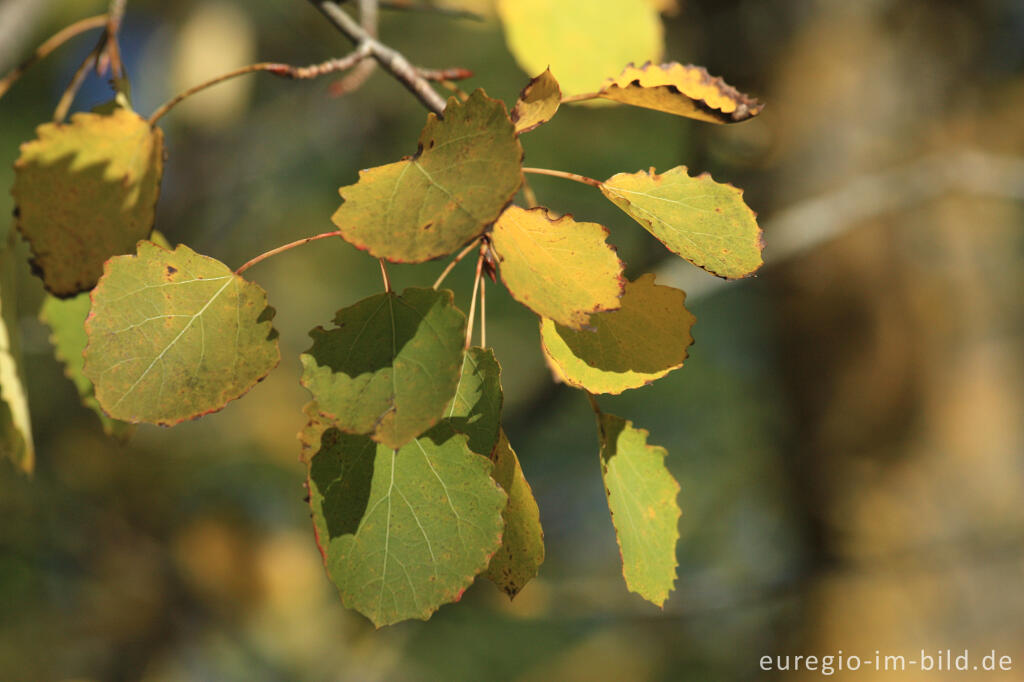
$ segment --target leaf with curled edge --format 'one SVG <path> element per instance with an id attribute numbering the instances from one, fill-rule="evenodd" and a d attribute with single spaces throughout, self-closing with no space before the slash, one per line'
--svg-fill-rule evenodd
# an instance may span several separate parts
<path id="1" fill-rule="evenodd" d="M 679 536 L 678 523 L 681 513 L 677 501 L 680 487 L 665 466 L 666 449 L 647 444 L 648 431 L 634 427 L 632 423 L 614 415 L 600 414 L 598 418 L 601 446 L 602 475 L 623 563 L 623 573 L 628 589 L 659 606 L 663 605 L 676 580 L 676 544 Z"/>
<path id="2" fill-rule="evenodd" d="M 225 264 L 179 245 L 172 251 L 148 241 L 140 241 L 137 255 L 114 257 L 107 262 L 103 276 L 92 293 L 92 309 L 84 325 L 89 340 L 85 350 L 83 373 L 94 384 L 96 398 L 109 417 L 132 423 L 144 422 L 169 426 L 222 409 L 262 380 L 279 362 L 278 336 L 271 323 L 274 314 L 261 287 L 234 274 Z"/>
<path id="3" fill-rule="evenodd" d="M 395 262 L 419 263 L 448 254 L 484 231 L 511 201 L 521 185 L 523 151 L 503 102 L 490 98 L 481 90 L 476 90 L 465 103 L 450 98 L 442 119 L 431 113 L 421 134 L 417 154 L 398 162 L 360 172 L 359 182 L 339 189 L 343 202 L 332 218 L 346 240 L 376 257 Z"/>
<path id="4" fill-rule="evenodd" d="M 12 191 L 16 206 L 17 228 L 31 244 L 34 265 L 48 291 L 65 298 L 92 288 L 103 272 L 103 264 L 110 256 L 132 253 L 138 240 L 146 238 L 153 228 L 162 172 L 164 148 L 162 132 L 130 109 L 118 108 L 108 114 L 76 113 L 68 123 L 50 123 L 38 126 L 36 139 L 22 145 L 20 158 L 15 162 L 15 179 Z"/>
<path id="5" fill-rule="evenodd" d="M 337 312 L 332 329 L 317 328 L 309 332 L 314 344 L 301 357 L 303 367 L 302 384 L 311 392 L 323 415 L 345 432 L 367 435 L 391 448 L 399 448 L 437 423 L 455 394 L 462 368 L 466 318 L 454 305 L 452 291 L 415 288 L 407 288 L 401 295 L 391 292 L 375 295 Z"/>
<path id="6" fill-rule="evenodd" d="M 362 613 L 378 627 L 413 618 L 426 620 L 443 604 L 458 601 L 477 575 L 484 570 L 501 543 L 507 496 L 491 477 L 492 461 L 469 450 L 465 435 L 455 433 L 446 422 L 395 450 L 361 435 L 345 433 L 319 415 L 319 408 L 306 409 L 310 420 L 300 436 L 308 465 L 307 483 L 315 533 L 329 577 L 338 589 L 343 604 Z"/>
<path id="7" fill-rule="evenodd" d="M 605 181 L 600 188 L 606 197 L 644 227 L 670 250 L 695 265 L 715 275 L 729 279 L 742 278 L 753 274 L 762 264 L 763 241 L 755 213 L 744 203 L 741 190 L 729 184 L 716 183 L 707 172 L 691 178 L 685 166 L 678 166 L 659 176 L 654 170 L 618 174 Z"/>
<path id="8" fill-rule="evenodd" d="M 623 266 L 614 249 L 605 241 L 609 231 L 601 224 L 575 221 L 571 216 L 554 217 L 543 207 L 527 210 L 511 205 L 495 224 L 492 235 L 494 249 L 499 256 L 501 277 L 512 296 L 542 317 L 547 317 L 572 328 L 582 328 L 591 313 L 618 308 L 624 285 Z"/>
<path id="9" fill-rule="evenodd" d="M 562 96 L 560 86 L 550 70 L 546 69 L 543 73 L 532 79 L 528 85 L 523 89 L 517 102 L 511 114 L 511 118 L 515 125 L 516 134 L 521 134 L 531 131 L 552 119 L 558 111 Z"/>
<path id="10" fill-rule="evenodd" d="M 541 320 L 541 337 L 543 350 L 558 377 L 570 385 L 595 393 L 617 394 L 646 385 L 681 367 L 687 356 L 687 349 L 693 342 L 690 330 L 696 319 L 685 307 L 686 294 L 678 289 L 656 284 L 654 274 L 645 274 L 626 285 L 620 309 L 591 315 L 585 328 L 581 330 L 570 329 L 545 318 Z"/>
<path id="11" fill-rule="evenodd" d="M 597 92 L 574 99 L 603 98 L 622 103 L 713 123 L 724 124 L 741 122 L 757 116 L 763 109 L 763 104 L 724 82 L 721 78 L 711 76 L 705 68 L 673 62 L 660 65 L 648 63 L 640 67 L 630 65 L 618 76 L 607 80 Z"/>

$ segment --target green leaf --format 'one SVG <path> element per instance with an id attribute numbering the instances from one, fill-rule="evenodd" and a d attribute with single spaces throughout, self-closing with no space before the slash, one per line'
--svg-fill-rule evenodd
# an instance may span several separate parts
<path id="1" fill-rule="evenodd" d="M 84 375 L 94 383 L 96 398 L 109 417 L 132 423 L 144 422 L 170 426 L 223 408 L 228 402 L 242 396 L 280 362 L 277 335 L 271 324 L 274 313 L 262 288 L 234 274 L 225 264 L 180 245 L 172 251 L 142 240 L 137 255 L 111 258 L 92 296 L 92 311 L 84 326 L 89 340 L 84 353 Z"/>
<path id="2" fill-rule="evenodd" d="M 559 108 L 562 96 L 559 84 L 548 68 L 534 79 L 523 89 L 511 115 L 517 134 L 528 132 L 538 127 L 553 118 Z"/>
<path id="3" fill-rule="evenodd" d="M 750 275 L 761 266 L 763 243 L 755 214 L 743 202 L 742 191 L 728 184 L 717 183 L 706 173 L 696 177 L 689 177 L 686 167 L 678 166 L 659 176 L 653 169 L 632 174 L 620 173 L 603 183 L 601 190 L 607 198 L 637 221 L 672 251 L 695 265 L 723 278 L 742 278 Z"/>
<path id="4" fill-rule="evenodd" d="M 23 472 L 29 474 L 33 472 L 35 457 L 29 410 L 22 367 L 14 289 L 14 256 L 11 250 L 12 235 L 8 234 L 6 245 L 0 245 L 0 457 L 8 458 Z"/>
<path id="5" fill-rule="evenodd" d="M 666 451 L 660 447 L 647 445 L 648 431 L 634 427 L 632 423 L 616 416 L 603 414 L 598 417 L 601 443 L 602 472 L 609 505 L 623 562 L 623 573 L 628 589 L 661 607 L 674 586 L 676 575 L 676 543 L 678 539 L 678 522 L 681 512 L 676 501 L 680 487 L 665 466 Z"/>
<path id="6" fill-rule="evenodd" d="M 119 439 L 127 439 L 134 431 L 133 425 L 108 417 L 103 411 L 95 397 L 93 383 L 83 374 L 83 353 L 87 344 L 87 337 L 84 324 L 91 308 L 90 293 L 82 293 L 72 298 L 62 300 L 49 294 L 44 300 L 39 319 L 50 327 L 51 333 L 50 340 L 54 348 L 57 359 L 64 364 L 65 374 L 75 386 L 84 405 L 94 411 L 98 416 L 106 434 Z"/>
<path id="7" fill-rule="evenodd" d="M 511 205 L 495 224 L 492 236 L 494 248 L 499 256 L 501 277 L 512 296 L 538 314 L 576 329 L 586 324 L 590 313 L 619 308 L 624 284 L 623 266 L 614 249 L 606 243 L 607 229 L 596 223 L 577 222 L 567 215 L 556 219 L 544 207 L 526 210 Z"/>
<path id="8" fill-rule="evenodd" d="M 475 347 L 468 350 L 464 355 L 461 373 L 455 395 L 445 413 L 445 419 L 455 431 L 468 436 L 468 445 L 473 452 L 490 457 L 498 442 L 503 398 L 500 381 L 500 367 L 495 358 L 492 350 Z"/>
<path id="9" fill-rule="evenodd" d="M 77 112 L 68 123 L 49 123 L 38 127 L 36 139 L 21 146 L 21 155 L 15 164 L 15 179 L 12 191 L 16 205 L 17 227 L 30 243 L 34 262 L 48 291 L 63 298 L 93 288 L 102 273 L 104 262 L 111 256 L 133 252 L 137 241 L 147 237 L 152 229 L 163 166 L 163 133 L 130 110 L 119 108 L 107 115 Z"/>
<path id="10" fill-rule="evenodd" d="M 545 318 L 541 320 L 541 336 L 543 349 L 559 377 L 568 384 L 595 393 L 619 394 L 626 390 L 646 385 L 682 366 L 687 356 L 687 349 L 693 342 L 690 330 L 696 319 L 684 306 L 686 293 L 671 287 L 656 285 L 654 274 L 645 274 L 626 286 L 619 310 L 592 314 L 585 328 L 577 331 Z"/>
<path id="11" fill-rule="evenodd" d="M 498 445 L 492 457 L 494 464 L 493 478 L 499 483 L 508 496 L 508 503 L 503 513 L 505 528 L 501 547 L 491 559 L 486 575 L 512 598 L 531 580 L 537 575 L 539 567 L 543 562 L 545 551 L 538 507 L 529 484 L 526 480 L 516 455 L 502 430 Z"/>
<path id="12" fill-rule="evenodd" d="M 612 2 L 595 2 L 591 0 L 499 0 L 497 6 L 510 50 L 523 70 L 531 74 L 538 73 L 548 67 L 556 74 L 565 92 L 575 94 L 594 91 L 609 74 L 619 72 L 624 64 L 660 60 L 663 50 L 663 28 L 657 10 L 649 0 L 616 0 Z"/>
<path id="13" fill-rule="evenodd" d="M 360 172 L 359 182 L 339 189 L 343 203 L 332 218 L 346 240 L 378 257 L 394 262 L 422 262 L 448 254 L 484 231 L 513 198 L 522 182 L 521 167 L 523 152 L 503 102 L 489 98 L 482 90 L 478 90 L 464 103 L 450 98 L 442 120 L 431 113 L 420 137 L 418 154 L 398 162 Z"/>
<path id="14" fill-rule="evenodd" d="M 323 415 L 347 433 L 365 434 L 391 448 L 399 448 L 437 423 L 455 394 L 461 372 L 467 318 L 454 305 L 451 291 L 409 288 L 400 295 L 390 292 L 370 297 L 337 312 L 334 322 L 337 327 L 329 330 L 318 327 L 310 332 L 314 345 L 301 356 L 303 367 L 302 383 L 313 395 Z"/>
<path id="15" fill-rule="evenodd" d="M 359 611 L 379 627 L 412 618 L 426 619 L 443 604 L 458 600 L 500 545 L 506 496 L 491 477 L 492 463 L 468 449 L 465 435 L 456 434 L 444 423 L 396 451 L 363 435 L 347 434 L 315 416 L 302 434 L 309 464 L 308 484 L 315 531 L 330 578 L 338 589 L 345 606 Z"/>

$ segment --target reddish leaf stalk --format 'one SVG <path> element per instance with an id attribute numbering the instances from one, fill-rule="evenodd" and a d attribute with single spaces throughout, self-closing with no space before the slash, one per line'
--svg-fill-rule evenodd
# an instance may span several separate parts
<path id="1" fill-rule="evenodd" d="M 236 270 L 234 274 L 239 275 L 254 265 L 273 256 L 296 247 L 304 245 L 316 240 L 337 236 L 341 238 L 341 231 L 333 231 L 308 237 L 289 243 L 268 251 L 248 261 Z"/>
<path id="2" fill-rule="evenodd" d="M 548 169 L 524 167 L 522 172 L 551 176 L 569 180 L 599 188 L 604 184 L 595 179 L 575 173 Z"/>

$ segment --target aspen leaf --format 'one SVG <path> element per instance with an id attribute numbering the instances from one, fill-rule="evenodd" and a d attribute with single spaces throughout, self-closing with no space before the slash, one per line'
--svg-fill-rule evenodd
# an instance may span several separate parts
<path id="1" fill-rule="evenodd" d="M 302 383 L 312 394 L 322 414 L 342 430 L 351 433 L 364 434 L 393 449 L 399 448 L 437 423 L 443 416 L 457 389 L 462 370 L 466 317 L 454 306 L 452 292 L 409 287 L 400 295 L 390 292 L 370 297 L 337 312 L 332 330 L 318 327 L 310 332 L 314 345 L 301 356 L 303 366 Z"/>
<path id="2" fill-rule="evenodd" d="M 10 459 L 17 468 L 28 475 L 34 470 L 34 448 L 24 375 L 22 371 L 18 319 L 14 295 L 14 258 L 10 246 L 12 240 L 9 234 L 6 246 L 0 244 L 0 457 Z"/>
<path id="3" fill-rule="evenodd" d="M 728 85 L 721 78 L 713 77 L 702 67 L 673 63 L 659 65 L 648 63 L 641 67 L 630 65 L 617 77 L 608 79 L 594 95 L 629 105 L 647 108 L 713 123 L 732 123 L 744 121 L 757 115 L 763 110 L 763 104 Z"/>
<path id="4" fill-rule="evenodd" d="M 616 0 L 612 2 L 596 2 L 592 0 L 499 0 L 497 6 L 509 48 L 521 68 L 529 74 L 539 73 L 548 67 L 557 75 L 563 91 L 570 94 L 590 92 L 596 89 L 609 73 L 616 72 L 629 62 L 640 63 L 661 58 L 663 49 L 663 29 L 657 9 L 649 0 Z"/>
<path id="5" fill-rule="evenodd" d="M 686 167 L 680 165 L 659 176 L 655 171 L 617 174 L 602 184 L 601 191 L 610 200 L 644 227 L 674 253 L 715 275 L 730 279 L 748 277 L 761 266 L 763 244 L 755 213 L 743 202 L 741 190 L 727 184 L 716 183 L 707 172 L 696 177 L 689 177 Z"/>
<path id="6" fill-rule="evenodd" d="M 681 513 L 676 500 L 680 488 L 663 463 L 667 453 L 662 447 L 647 445 L 648 431 L 634 427 L 631 422 L 612 415 L 602 414 L 598 418 L 601 443 L 602 472 L 610 510 L 623 562 L 623 573 L 628 589 L 660 607 L 674 586 L 676 575 L 676 543 L 678 539 L 678 521 Z"/>
<path id="7" fill-rule="evenodd" d="M 502 544 L 491 560 L 485 575 L 513 599 L 525 585 L 536 576 L 545 556 L 542 528 L 540 522 L 538 506 L 515 453 L 502 430 L 500 439 L 492 457 L 494 464 L 493 476 L 508 496 L 508 502 L 503 512 L 505 526 Z"/>
<path id="8" fill-rule="evenodd" d="M 693 340 L 690 331 L 696 319 L 685 307 L 685 293 L 672 287 L 657 285 L 653 274 L 646 274 L 626 285 L 619 310 L 592 314 L 583 330 L 570 329 L 545 318 L 541 320 L 541 337 L 544 352 L 562 380 L 571 385 L 595 393 L 618 394 L 626 390 L 643 386 L 682 366 Z"/>
<path id="9" fill-rule="evenodd" d="M 312 419 L 301 435 L 309 468 L 308 485 L 315 532 L 329 577 L 338 589 L 344 606 L 360 611 L 378 627 L 413 618 L 425 620 L 443 604 L 457 601 L 501 545 L 506 495 L 491 477 L 491 460 L 468 449 L 465 435 L 455 433 L 446 422 L 395 450 L 361 435 L 345 433 L 316 415 L 317 408 L 311 408 Z"/>
<path id="10" fill-rule="evenodd" d="M 420 137 L 418 154 L 398 162 L 360 172 L 359 183 L 339 188 L 343 203 L 332 218 L 346 240 L 376 257 L 395 262 L 419 263 L 448 254 L 484 231 L 512 199 L 521 185 L 523 152 L 503 102 L 489 98 L 482 90 L 478 90 L 464 103 L 450 98 L 442 120 L 431 113 Z"/>
<path id="11" fill-rule="evenodd" d="M 551 73 L 550 69 L 546 69 L 543 73 L 531 80 L 529 84 L 523 89 L 511 115 L 517 134 L 528 132 L 538 127 L 553 118 L 559 108 L 562 96 L 558 82 Z"/>
<path id="12" fill-rule="evenodd" d="M 262 288 L 234 274 L 225 264 L 179 245 L 172 251 L 142 240 L 137 254 L 110 258 L 92 296 L 92 310 L 84 325 L 89 342 L 85 349 L 83 373 L 93 383 L 97 400 L 109 417 L 131 423 L 144 422 L 168 426 L 222 409 L 228 402 L 242 396 L 280 362 L 277 335 L 271 324 L 274 313 Z"/>
<path id="13" fill-rule="evenodd" d="M 468 436 L 468 445 L 473 452 L 490 457 L 498 442 L 503 398 L 500 380 L 500 368 L 492 350 L 475 347 L 465 352 L 459 380 L 454 397 L 445 412 L 445 419 L 455 431 Z"/>
<path id="14" fill-rule="evenodd" d="M 597 223 L 577 222 L 569 215 L 555 219 L 544 207 L 527 210 L 511 205 L 496 222 L 492 235 L 494 248 L 499 256 L 501 277 L 512 296 L 538 314 L 570 327 L 579 328 L 587 323 L 589 313 L 619 308 L 624 283 L 622 264 L 613 248 L 606 243 L 607 229 Z"/>
<path id="15" fill-rule="evenodd" d="M 12 191 L 16 205 L 17 227 L 31 245 L 34 265 L 39 272 L 48 291 L 63 298 L 93 288 L 103 271 L 103 264 L 109 257 L 134 252 L 136 242 L 147 237 L 152 229 L 163 166 L 163 137 L 161 131 L 129 109 L 115 108 L 110 114 L 76 113 L 69 123 L 49 123 L 38 127 L 36 139 L 22 145 L 20 158 L 15 162 L 15 179 Z"/>

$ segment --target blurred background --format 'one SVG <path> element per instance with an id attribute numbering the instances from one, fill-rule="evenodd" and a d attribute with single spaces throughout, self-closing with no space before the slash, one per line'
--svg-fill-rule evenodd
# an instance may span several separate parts
<path id="1" fill-rule="evenodd" d="M 431 619 L 380 629 L 342 607 L 313 543 L 295 434 L 303 423 L 298 354 L 309 346 L 307 330 L 380 287 L 375 261 L 338 240 L 321 241 L 250 270 L 277 308 L 283 363 L 264 383 L 220 413 L 170 430 L 141 426 L 127 444 L 110 441 L 62 374 L 37 315 L 43 288 L 20 260 L 19 307 L 38 464 L 31 480 L 0 463 L 0 680 L 802 680 L 821 674 L 762 672 L 760 656 L 786 654 L 917 654 L 922 649 L 1011 654 L 1015 672 L 978 674 L 983 679 L 1024 680 L 1024 176 L 1024 5 L 1016 0 L 683 0 L 662 5 L 666 59 L 699 64 L 768 104 L 762 116 L 737 126 L 714 126 L 626 106 L 565 107 L 554 121 L 523 138 L 528 163 L 604 178 L 616 172 L 686 165 L 743 188 L 765 231 L 767 266 L 753 279 L 725 284 L 684 264 L 591 188 L 536 175 L 529 179 L 542 204 L 608 226 L 632 277 L 647 271 L 689 291 L 696 343 L 685 366 L 654 385 L 600 402 L 605 409 L 633 420 L 669 451 L 668 465 L 682 485 L 678 583 L 663 611 L 626 592 L 602 487 L 593 419 L 584 396 L 552 381 L 540 354 L 536 319 L 497 286 L 488 291 L 488 337 L 503 365 L 506 430 L 538 497 L 548 560 L 513 603 L 485 579 Z M 181 242 L 234 266 L 282 242 L 329 230 L 339 185 L 354 183 L 358 170 L 413 154 L 426 112 L 405 90 L 379 70 L 357 93 L 332 98 L 329 79 L 296 83 L 258 74 L 199 96 L 163 119 L 169 157 L 156 226 L 174 243 Z M 344 54 L 350 46 L 308 3 L 297 0 L 130 0 L 122 40 L 137 111 L 147 114 L 180 89 L 244 63 L 263 60 L 305 64 Z M 380 35 L 421 66 L 471 68 L 478 75 L 464 85 L 512 102 L 529 77 L 515 63 L 489 0 L 451 2 L 481 14 L 480 21 L 427 12 L 382 10 Z M 0 103 L 0 186 L 10 187 L 19 143 L 30 139 L 97 38 L 80 37 L 24 77 Z M 0 0 L 0 74 L 61 26 L 106 9 L 99 0 Z M 444 263 L 393 268 L 397 287 L 430 284 Z M 861 671 L 848 679 L 974 679 L 963 673 Z M 111 97 L 106 82 L 91 75 L 74 108 L 87 109 Z M 447 280 L 467 306 L 473 264 L 465 262 Z M 0 216 L 13 208 L 3 191 Z"/>

